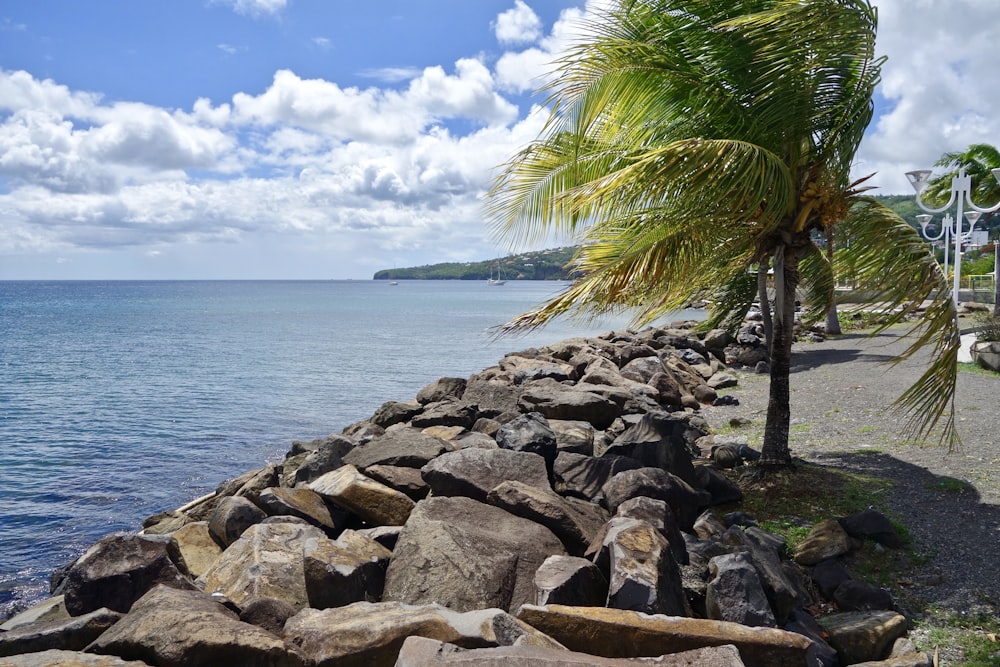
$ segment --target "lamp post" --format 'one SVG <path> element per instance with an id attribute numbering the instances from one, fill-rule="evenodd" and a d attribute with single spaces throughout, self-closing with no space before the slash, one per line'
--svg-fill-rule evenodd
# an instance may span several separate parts
<path id="1" fill-rule="evenodd" d="M 953 298 L 956 308 L 959 304 L 959 295 L 961 264 L 961 245 L 967 234 L 962 231 L 965 219 L 970 223 L 969 234 L 981 214 L 1000 210 L 1000 202 L 991 207 L 979 207 L 972 200 L 971 177 L 966 176 L 964 167 L 960 167 L 958 175 L 952 178 L 951 195 L 948 203 L 937 209 L 929 207 L 919 198 L 922 192 L 927 186 L 932 170 L 922 170 L 907 172 L 906 176 L 916 192 L 916 201 L 919 207 L 928 214 L 940 213 L 950 209 L 957 201 L 957 212 L 953 221 L 949 212 L 943 219 L 941 232 L 935 238 L 927 235 L 926 228 L 932 218 L 929 214 L 917 216 L 923 235 L 930 240 L 936 240 L 945 235 L 946 260 L 945 273 L 947 272 L 948 235 L 954 239 L 954 269 Z M 994 176 L 1000 184 L 1000 168 L 991 170 Z M 962 212 L 966 204 L 971 210 Z"/>

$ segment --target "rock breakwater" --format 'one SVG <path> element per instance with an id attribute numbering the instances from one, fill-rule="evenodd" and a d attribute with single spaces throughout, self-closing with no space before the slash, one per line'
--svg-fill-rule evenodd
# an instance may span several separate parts
<path id="1" fill-rule="evenodd" d="M 699 408 L 733 400 L 717 392 L 738 382 L 732 366 L 762 362 L 763 340 L 751 324 L 734 339 L 719 330 L 700 336 L 681 326 L 576 339 L 507 355 L 495 366 L 467 378 L 442 378 L 424 388 L 410 401 L 384 403 L 371 417 L 327 438 L 293 444 L 284 460 L 246 473 L 184 507 L 148 518 L 141 533 L 108 535 L 53 577 L 53 597 L 0 625 L 0 665 L 274 665 L 613 665 L 640 664 L 708 666 L 920 665 L 930 661 L 905 641 L 907 622 L 880 590 L 853 579 L 836 559 L 867 538 L 895 548 L 893 525 L 873 511 L 820 523 L 799 550 L 789 555 L 781 537 L 762 531 L 747 515 L 723 511 L 741 499 L 741 491 L 723 472 L 754 453 L 709 434 Z M 831 599 L 841 611 L 818 619 L 810 612 Z"/>

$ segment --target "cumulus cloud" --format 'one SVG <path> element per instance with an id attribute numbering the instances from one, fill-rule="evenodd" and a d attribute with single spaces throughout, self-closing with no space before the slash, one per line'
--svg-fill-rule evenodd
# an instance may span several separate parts
<path id="1" fill-rule="evenodd" d="M 591 0 L 584 8 L 569 8 L 562 11 L 551 32 L 539 40 L 537 45 L 521 50 L 510 50 L 502 53 L 495 66 L 497 81 L 502 89 L 513 92 L 529 92 L 535 90 L 548 81 L 552 73 L 552 62 L 562 53 L 581 38 L 587 17 L 605 8 L 607 2 Z"/>
<path id="2" fill-rule="evenodd" d="M 502 44 L 519 44 L 530 43 L 538 40 L 542 33 L 542 23 L 537 14 L 522 0 L 515 0 L 515 6 L 499 14 L 493 25 L 496 38 Z"/>

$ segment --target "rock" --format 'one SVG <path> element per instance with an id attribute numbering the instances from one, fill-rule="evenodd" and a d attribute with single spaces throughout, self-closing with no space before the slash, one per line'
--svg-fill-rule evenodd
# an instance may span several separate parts
<path id="1" fill-rule="evenodd" d="M 815 667 L 841 667 L 841 663 L 836 651 L 826 641 L 824 637 L 826 633 L 811 614 L 804 610 L 797 608 L 791 615 L 782 628 L 788 631 L 797 633 L 806 637 L 813 641 L 815 649 Z"/>
<path id="2" fill-rule="evenodd" d="M 278 599 L 265 597 L 250 600 L 240 611 L 239 620 L 261 628 L 278 637 L 282 636 L 285 622 L 297 613 L 296 609 L 286 602 Z"/>
<path id="3" fill-rule="evenodd" d="M 907 628 L 907 620 L 900 614 L 890 611 L 876 612 L 847 612 L 831 615 L 817 619 L 829 636 L 828 642 L 837 652 L 844 664 L 851 665 L 868 661 L 882 660 L 888 656 L 889 651 L 895 640 L 904 635 Z"/>
<path id="4" fill-rule="evenodd" d="M 426 497 L 431 489 L 423 479 L 420 469 L 416 468 L 386 465 L 373 465 L 365 468 L 364 474 L 381 483 L 403 493 L 412 500 L 417 501 Z"/>
<path id="5" fill-rule="evenodd" d="M 153 515 L 142 521 L 143 533 L 149 535 L 166 534 L 171 533 L 178 529 L 190 520 L 188 516 L 175 510 L 171 510 Z"/>
<path id="6" fill-rule="evenodd" d="M 169 537 L 163 536 L 150 536 L 117 534 L 103 538 L 85 552 L 68 570 L 63 591 L 66 610 L 75 617 L 104 607 L 117 612 L 127 612 L 133 603 L 155 585 L 161 584 L 184 589 L 194 589 L 193 585 L 177 568 L 170 558 L 168 552 Z"/>
<path id="7" fill-rule="evenodd" d="M 525 387 L 518 400 L 517 405 L 519 412 L 538 412 L 549 419 L 588 421 L 598 430 L 606 429 L 621 413 L 620 407 L 613 401 L 593 393 L 557 385 L 558 389 L 551 386 L 538 386 L 533 385 Z"/>
<path id="8" fill-rule="evenodd" d="M 549 420 L 549 425 L 555 434 L 558 452 L 574 453 L 589 456 L 593 455 L 595 435 L 595 428 L 588 422 L 576 420 Z"/>
<path id="9" fill-rule="evenodd" d="M 472 427 L 479 415 L 475 405 L 456 399 L 448 399 L 426 405 L 421 413 L 412 417 L 409 421 L 413 427 L 421 429 L 438 426 L 459 426 L 467 429 Z"/>
<path id="10" fill-rule="evenodd" d="M 580 557 L 554 555 L 547 558 L 534 574 L 534 583 L 536 591 L 534 603 L 539 605 L 556 604 L 575 606 L 602 606 L 607 602 L 608 583 L 600 569 L 591 562 Z"/>
<path id="11" fill-rule="evenodd" d="M 381 599 L 387 566 L 391 555 L 390 551 L 370 538 L 348 530 L 335 541 L 325 539 L 307 538 L 303 545 L 303 564 L 306 590 L 310 607 L 317 609 L 342 606 L 361 601 L 375 602 Z"/>
<path id="12" fill-rule="evenodd" d="M 465 449 L 443 454 L 421 468 L 422 476 L 435 496 L 465 496 L 484 503 L 490 490 L 505 481 L 518 481 L 544 489 L 550 488 L 545 460 L 536 454 L 500 449 L 493 450 L 479 449 Z"/>
<path id="13" fill-rule="evenodd" d="M 277 637 L 256 626 L 240 621 L 235 613 L 198 591 L 182 591 L 158 585 L 137 601 L 129 613 L 88 647 L 88 652 L 116 655 L 126 658 L 141 658 L 153 664 L 175 667 L 190 667 L 209 664 L 272 667 L 299 667 L 304 664 L 298 654 Z"/>
<path id="14" fill-rule="evenodd" d="M 840 584 L 835 590 L 832 599 L 841 611 L 857 611 L 890 610 L 894 608 L 893 599 L 887 591 L 862 581 L 848 579 Z"/>
<path id="15" fill-rule="evenodd" d="M 403 493 L 378 482 L 363 474 L 354 465 L 346 464 L 340 468 L 325 474 L 310 484 L 309 488 L 330 501 L 356 515 L 368 523 L 374 525 L 404 525 L 415 503 Z"/>
<path id="16" fill-rule="evenodd" d="M 603 499 L 603 486 L 614 475 L 625 470 L 635 469 L 643 467 L 639 461 L 628 457 L 610 455 L 597 458 L 581 454 L 559 451 L 553 466 L 554 487 L 560 493 L 597 502 Z"/>
<path id="17" fill-rule="evenodd" d="M 350 665 L 378 667 L 393 667 L 406 637 L 425 637 L 461 646 L 480 647 L 515 645 L 558 647 L 554 642 L 516 618 L 498 609 L 484 609 L 461 613 L 440 605 L 407 605 L 396 602 L 370 603 L 360 602 L 345 607 L 323 610 L 305 609 L 289 620 L 285 627 L 285 639 L 297 647 L 312 665 Z"/>
<path id="18" fill-rule="evenodd" d="M 730 372 L 724 371 L 719 371 L 710 376 L 707 381 L 707 385 L 713 389 L 717 390 L 721 389 L 730 388 L 738 385 L 738 378 Z"/>
<path id="19" fill-rule="evenodd" d="M 731 337 L 729 331 L 722 329 L 712 329 L 706 333 L 703 342 L 704 346 L 710 350 L 722 350 L 731 343 Z"/>
<path id="20" fill-rule="evenodd" d="M 693 526 L 693 533 L 699 538 L 703 540 L 720 540 L 725 533 L 727 528 L 723 522 L 710 510 L 706 510 L 699 515 Z"/>
<path id="21" fill-rule="evenodd" d="M 805 539 L 798 547 L 792 559 L 801 565 L 810 566 L 829 558 L 834 558 L 849 552 L 854 548 L 851 539 L 836 519 L 827 519 L 815 525 Z"/>
<path id="22" fill-rule="evenodd" d="M 708 493 L 698 492 L 680 478 L 660 468 L 645 467 L 617 473 L 603 485 L 602 491 L 607 507 L 614 514 L 619 505 L 627 500 L 640 496 L 644 496 L 665 501 L 670 507 L 678 521 L 681 530 L 690 531 L 695 520 L 707 503 Z"/>
<path id="23" fill-rule="evenodd" d="M 481 373 L 470 378 L 462 397 L 465 402 L 477 405 L 481 414 L 489 412 L 493 416 L 505 413 L 519 413 L 518 402 L 523 389 L 509 381 L 497 378 L 490 378 L 487 373 Z"/>
<path id="24" fill-rule="evenodd" d="M 317 447 L 306 456 L 296 470 L 294 479 L 296 483 L 308 484 L 327 472 L 334 470 L 343 465 L 343 457 L 355 448 L 355 442 L 347 437 L 333 435 L 319 442 Z"/>
<path id="25" fill-rule="evenodd" d="M 467 381 L 463 378 L 443 377 L 435 381 L 419 390 L 416 396 L 417 403 L 424 405 L 449 399 L 461 399 L 467 385 Z"/>
<path id="26" fill-rule="evenodd" d="M 0 664 L 3 667 L 150 667 L 147 663 L 135 660 L 124 660 L 115 656 L 103 656 L 73 651 L 57 650 L 45 650 L 47 651 L 12 656 L 4 659 Z"/>
<path id="27" fill-rule="evenodd" d="M 679 564 L 687 564 L 689 560 L 685 542 L 670 506 L 664 501 L 642 496 L 624 501 L 618 506 L 616 516 L 639 519 L 648 522 L 667 540 L 675 561 Z"/>
<path id="28" fill-rule="evenodd" d="M 168 546 L 170 555 L 180 571 L 194 578 L 201 576 L 222 553 L 222 549 L 209 532 L 208 521 L 199 521 L 186 524 L 171 535 L 172 541 Z"/>
<path id="29" fill-rule="evenodd" d="M 285 522 L 255 525 L 248 529 L 241 538 L 232 544 L 199 579 L 208 593 L 220 593 L 237 605 L 242 605 L 256 598 L 274 598 L 285 602 L 298 610 L 309 604 L 304 571 L 304 546 L 308 539 L 328 539 L 321 530 L 311 525 Z"/>
<path id="30" fill-rule="evenodd" d="M 744 667 L 736 648 L 729 645 L 699 649 L 653 658 L 600 658 L 592 655 L 559 649 L 524 646 L 466 649 L 439 641 L 420 637 L 409 637 L 403 642 L 395 667 L 432 667 L 438 665 L 459 665 L 485 667 L 505 667 L 509 665 L 518 665 L 522 667 L 625 667 L 631 665 L 655 665 L 681 667 Z"/>
<path id="31" fill-rule="evenodd" d="M 415 428 L 402 428 L 389 431 L 366 444 L 353 450 L 344 456 L 344 462 L 363 470 L 375 465 L 419 468 L 443 453 L 453 449 L 448 442 L 436 437 L 426 434 Z"/>
<path id="32" fill-rule="evenodd" d="M 733 644 L 747 667 L 800 667 L 813 664 L 814 644 L 806 637 L 774 628 L 753 628 L 729 622 L 646 614 L 632 611 L 592 607 L 545 606 L 525 605 L 516 613 L 519 619 L 571 650 L 606 657 L 656 656 L 711 646 Z"/>
<path id="33" fill-rule="evenodd" d="M 39 622 L 65 620 L 71 618 L 65 608 L 64 598 L 61 594 L 45 599 L 5 620 L 0 626 L 0 633 L 12 630 L 23 625 Z"/>
<path id="34" fill-rule="evenodd" d="M 709 564 L 710 573 L 713 578 L 708 582 L 706 594 L 706 609 L 709 618 L 733 622 L 752 627 L 776 627 L 777 623 L 751 559 L 746 552 L 717 556 L 712 558 Z"/>
<path id="35" fill-rule="evenodd" d="M 526 452 L 540 455 L 546 462 L 547 468 L 551 468 L 557 454 L 557 441 L 555 433 L 544 416 L 536 412 L 520 415 L 520 416 L 502 425 L 496 434 L 495 439 L 498 445 L 503 449 L 520 452 Z"/>
<path id="36" fill-rule="evenodd" d="M 386 430 L 391 426 L 409 421 L 423 410 L 423 406 L 416 401 L 401 402 L 393 401 L 387 401 L 380 406 L 373 415 L 371 419 L 372 423 Z"/>
<path id="37" fill-rule="evenodd" d="M 298 488 L 290 489 L 277 487 L 266 489 L 259 495 L 258 505 L 270 516 L 292 516 L 300 518 L 322 529 L 333 532 L 339 532 L 347 522 L 348 516 L 345 512 L 331 512 L 321 496 L 308 488 Z"/>
<path id="38" fill-rule="evenodd" d="M 648 613 L 684 616 L 690 614 L 682 588 L 680 574 L 665 538 L 649 523 L 637 519 L 613 518 L 603 546 L 606 550 L 610 573 L 607 606 L 611 608 L 632 610 Z"/>
<path id="39" fill-rule="evenodd" d="M 832 600 L 834 593 L 839 586 L 844 582 L 853 578 L 845 566 L 836 558 L 821 561 L 814 566 L 811 572 L 811 578 L 814 583 L 823 597 L 828 600 Z"/>
<path id="40" fill-rule="evenodd" d="M 121 618 L 122 614 L 105 608 L 101 608 L 83 615 L 60 620 L 40 621 L 23 625 L 5 632 L 0 632 L 0 657 L 9 656 L 22 653 L 31 653 L 54 649 L 74 651 L 83 649 Z"/>
<path id="41" fill-rule="evenodd" d="M 743 530 L 736 528 L 729 528 L 728 533 L 738 531 L 744 545 L 748 548 L 752 564 L 756 570 L 776 620 L 780 624 L 784 622 L 794 610 L 804 606 L 810 598 L 800 592 L 800 588 L 789 576 L 784 566 L 796 567 L 781 558 L 785 547 L 784 539 L 753 526 Z"/>
<path id="42" fill-rule="evenodd" d="M 691 445 L 700 437 L 704 436 L 705 432 L 691 426 L 687 420 L 667 414 L 646 413 L 639 421 L 614 440 L 604 455 L 623 455 L 637 460 L 647 467 L 661 468 L 685 481 L 689 485 L 697 485 L 690 450 Z"/>
<path id="43" fill-rule="evenodd" d="M 897 549 L 903 547 L 903 541 L 890 519 L 876 510 L 870 508 L 840 519 L 839 523 L 848 535 L 860 539 L 870 539 L 888 548 Z"/>
<path id="44" fill-rule="evenodd" d="M 246 473 L 229 482 L 224 483 L 217 488 L 216 494 L 220 499 L 229 496 L 238 496 L 246 498 L 252 502 L 256 501 L 259 494 L 264 488 L 277 486 L 279 482 L 278 467 L 274 464 L 269 464 L 263 468 Z M 195 520 L 207 520 L 210 516 L 191 516 Z M 214 511 L 215 505 L 210 507 Z"/>
<path id="45" fill-rule="evenodd" d="M 227 547 L 237 540 L 250 526 L 258 523 L 267 517 L 264 511 L 246 498 L 238 496 L 221 498 L 208 522 L 209 531 L 212 536 L 223 548 Z M 259 498 L 259 492 L 254 496 Z"/>
<path id="46" fill-rule="evenodd" d="M 694 468 L 698 483 L 694 486 L 707 492 L 710 497 L 709 504 L 713 506 L 738 502 L 743 499 L 743 494 L 740 488 L 720 471 L 706 465 L 699 465 Z"/>
<path id="47" fill-rule="evenodd" d="M 594 505 L 594 511 L 587 514 L 580 512 L 572 505 L 553 491 L 515 481 L 507 481 L 496 486 L 487 496 L 487 503 L 500 508 L 516 516 L 524 518 L 544 526 L 553 532 L 562 542 L 568 552 L 573 555 L 582 555 L 607 518 L 602 509 Z"/>
<path id="48" fill-rule="evenodd" d="M 533 576 L 538 567 L 551 555 L 565 555 L 564 547 L 551 531 L 533 522 L 512 515 L 500 509 L 462 497 L 432 497 L 418 503 L 399 537 L 387 572 L 383 600 L 412 604 L 438 603 L 459 611 L 492 607 L 510 610 L 535 598 Z"/>

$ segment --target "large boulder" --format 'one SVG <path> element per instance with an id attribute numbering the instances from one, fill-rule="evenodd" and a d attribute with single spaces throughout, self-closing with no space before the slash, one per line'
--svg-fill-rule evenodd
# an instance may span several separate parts
<path id="1" fill-rule="evenodd" d="M 559 539 L 545 527 L 502 510 L 464 497 L 433 497 L 419 502 L 399 536 L 387 571 L 383 599 L 410 604 L 438 603 L 459 611 L 495 607 L 510 610 L 535 599 L 533 580 L 534 573 L 547 557 L 566 553 Z"/>
<path id="2" fill-rule="evenodd" d="M 624 657 L 655 656 L 706 647 L 730 644 L 736 647 L 746 667 L 798 667 L 815 664 L 813 658 L 815 651 L 813 642 L 804 636 L 773 628 L 752 628 L 731 622 L 647 614 L 633 611 L 595 607 L 544 606 L 526 605 L 518 610 L 517 617 L 571 650 L 606 657 Z"/>
<path id="3" fill-rule="evenodd" d="M 420 428 L 439 426 L 451 426 L 467 428 L 471 428 L 479 416 L 477 406 L 455 398 L 427 404 L 421 413 L 412 417 L 410 421 L 413 427 Z"/>
<path id="4" fill-rule="evenodd" d="M 597 458 L 587 455 L 564 451 L 560 451 L 553 465 L 553 477 L 555 490 L 563 494 L 597 502 L 603 499 L 602 489 L 605 483 L 619 472 L 643 467 L 642 463 L 629 457 L 609 455 Z"/>
<path id="5" fill-rule="evenodd" d="M 555 433 L 544 416 L 539 413 L 533 412 L 521 415 L 501 426 L 495 436 L 495 440 L 501 448 L 516 451 L 536 454 L 544 458 L 549 468 L 557 455 L 557 439 Z"/>
<path id="6" fill-rule="evenodd" d="M 206 521 L 190 522 L 171 534 L 171 542 L 168 546 L 172 560 L 183 573 L 195 578 L 201 576 L 222 553 L 222 549 L 212 536 L 210 532 Z"/>
<path id="7" fill-rule="evenodd" d="M 505 481 L 519 481 L 532 486 L 546 489 L 550 488 L 545 460 L 537 454 L 500 449 L 495 450 L 474 448 L 445 453 L 423 467 L 421 474 L 435 496 L 464 496 L 484 502 L 490 490 Z"/>
<path id="8" fill-rule="evenodd" d="M 449 399 L 460 399 L 466 388 L 467 382 L 465 378 L 446 377 L 442 377 L 419 390 L 416 396 L 417 403 L 424 405 Z"/>
<path id="9" fill-rule="evenodd" d="M 607 519 L 606 511 L 593 503 L 591 508 L 579 508 L 549 489 L 533 486 L 516 481 L 508 481 L 500 484 L 490 491 L 487 497 L 487 503 L 505 510 L 512 514 L 535 522 L 550 529 L 563 543 L 569 553 L 581 556 Z"/>
<path id="10" fill-rule="evenodd" d="M 22 653 L 31 653 L 54 649 L 65 650 L 82 650 L 121 618 L 123 614 L 104 608 L 83 615 L 67 619 L 29 623 L 4 632 L 0 632 L 0 657 L 9 656 Z"/>
<path id="11" fill-rule="evenodd" d="M 747 551 L 714 557 L 710 562 L 709 567 L 712 578 L 707 584 L 706 607 L 709 618 L 733 622 L 752 627 L 776 627 L 776 621 L 757 572 Z"/>
<path id="12" fill-rule="evenodd" d="M 344 462 L 353 465 L 362 470 L 377 465 L 419 468 L 443 453 L 452 449 L 448 442 L 436 437 L 422 433 L 418 428 L 400 428 L 391 430 L 360 447 L 356 448 L 344 456 Z"/>
<path id="13" fill-rule="evenodd" d="M 219 501 L 208 522 L 209 531 L 212 536 L 223 548 L 227 547 L 238 539 L 247 528 L 264 520 L 268 515 L 252 501 L 242 496 L 232 496 L 223 498 Z M 259 499 L 259 491 L 253 495 L 255 499 Z"/>
<path id="14" fill-rule="evenodd" d="M 341 606 L 360 601 L 378 602 L 382 594 L 386 569 L 391 555 L 390 551 L 370 538 L 348 529 L 335 541 L 307 537 L 303 545 L 303 564 L 306 589 L 310 607 L 318 609 Z"/>
<path id="15" fill-rule="evenodd" d="M 554 555 L 547 558 L 533 575 L 536 592 L 534 603 L 539 605 L 556 604 L 575 606 L 602 606 L 607 602 L 608 582 L 599 568 L 588 560 L 579 557 Z"/>
<path id="16" fill-rule="evenodd" d="M 280 522 L 258 524 L 251 527 L 219 557 L 200 579 L 208 593 L 219 592 L 239 606 L 255 598 L 273 598 L 285 601 L 298 610 L 309 604 L 304 571 L 304 546 L 308 539 L 328 539 L 321 529 L 304 523 Z"/>
<path id="17" fill-rule="evenodd" d="M 295 483 L 309 483 L 325 473 L 338 468 L 344 463 L 343 457 L 355 448 L 355 442 L 344 436 L 332 435 L 318 443 L 316 448 L 309 452 L 300 463 L 295 472 Z"/>
<path id="18" fill-rule="evenodd" d="M 73 616 L 82 615 L 103 607 L 120 612 L 127 612 L 135 601 L 158 583 L 181 589 L 194 589 L 193 583 L 181 573 L 169 556 L 169 537 L 118 534 L 105 537 L 87 550 L 67 571 L 63 593 L 66 610 Z"/>
<path id="19" fill-rule="evenodd" d="M 689 557 L 684 539 L 670 506 L 664 501 L 643 496 L 639 496 L 628 500 L 620 504 L 617 509 L 616 516 L 638 519 L 648 522 L 666 539 L 676 562 L 680 565 L 685 565 L 689 563 Z"/>
<path id="20" fill-rule="evenodd" d="M 844 665 L 881 660 L 887 657 L 894 642 L 905 634 L 908 623 L 905 617 L 893 611 L 854 611 L 829 615 L 818 619 L 820 624 L 829 637 L 828 642 L 836 650 Z"/>
<path id="21" fill-rule="evenodd" d="M 526 387 L 520 396 L 517 406 L 520 412 L 538 412 L 550 419 L 573 420 L 587 421 L 600 431 L 609 427 L 621 413 L 621 407 L 614 401 L 590 392 L 557 384 L 553 385 L 533 385 Z"/>
<path id="22" fill-rule="evenodd" d="M 679 477 L 694 488 L 698 486 L 692 462 L 691 447 L 698 438 L 706 435 L 704 431 L 692 426 L 686 419 L 663 413 L 646 413 L 640 420 L 615 439 L 605 454 L 628 456 L 641 462 L 644 466 L 661 468 Z"/>
<path id="23" fill-rule="evenodd" d="M 3 667 L 149 667 L 148 663 L 135 660 L 124 660 L 115 656 L 97 655 L 75 651 L 52 649 L 40 652 L 16 655 L 4 659 L 2 663 Z"/>
<path id="24" fill-rule="evenodd" d="M 809 566 L 814 565 L 824 560 L 841 556 L 853 550 L 854 544 L 851 538 L 836 519 L 827 519 L 814 525 L 807 536 L 799 545 L 793 555 L 793 560 L 800 565 Z"/>
<path id="25" fill-rule="evenodd" d="M 332 512 L 321 496 L 308 488 L 300 487 L 292 489 L 277 487 L 264 490 L 260 495 L 258 501 L 259 506 L 270 516 L 292 516 L 300 518 L 322 529 L 335 533 L 342 529 L 346 523 L 348 517 L 345 512 Z"/>
<path id="26" fill-rule="evenodd" d="M 173 667 L 192 667 L 213 664 L 270 667 L 301 667 L 304 663 L 296 651 L 274 635 L 256 626 L 240 621 L 236 614 L 203 593 L 195 591 L 183 591 L 157 586 L 137 601 L 129 613 L 88 647 L 89 652 L 115 655 L 128 659 L 140 659 L 156 665 L 169 665 Z"/>
<path id="27" fill-rule="evenodd" d="M 665 538 L 650 524 L 644 521 L 619 517 L 612 519 L 603 544 L 610 571 L 607 607 L 632 610 L 641 612 L 685 616 L 690 614 L 681 582 L 680 572 Z"/>
<path id="28" fill-rule="evenodd" d="M 557 448 L 559 452 L 570 452 L 589 456 L 593 455 L 595 436 L 595 429 L 589 422 L 576 420 L 548 420 L 549 425 L 556 437 Z"/>
<path id="29" fill-rule="evenodd" d="M 619 505 L 629 499 L 644 496 L 665 501 L 670 507 L 678 521 L 681 530 L 690 531 L 696 519 L 707 504 L 709 497 L 705 491 L 697 491 L 683 480 L 661 468 L 644 467 L 617 473 L 603 485 L 602 491 L 606 505 L 612 513 L 616 513 Z"/>
<path id="30" fill-rule="evenodd" d="M 373 525 L 403 525 L 413 508 L 415 502 L 403 493 L 365 475 L 352 465 L 346 464 L 340 468 L 325 474 L 310 484 L 309 488 L 338 506 L 347 510 Z"/>
<path id="31" fill-rule="evenodd" d="M 465 647 L 515 646 L 523 645 L 558 648 L 557 644 L 532 628 L 499 609 L 483 609 L 462 613 L 436 604 L 412 606 L 395 602 L 372 603 L 360 602 L 344 607 L 322 610 L 306 609 L 289 619 L 285 626 L 285 639 L 295 645 L 313 665 L 351 665 L 377 667 L 392 667 L 396 662 L 401 647 L 406 637 L 425 637 Z"/>

